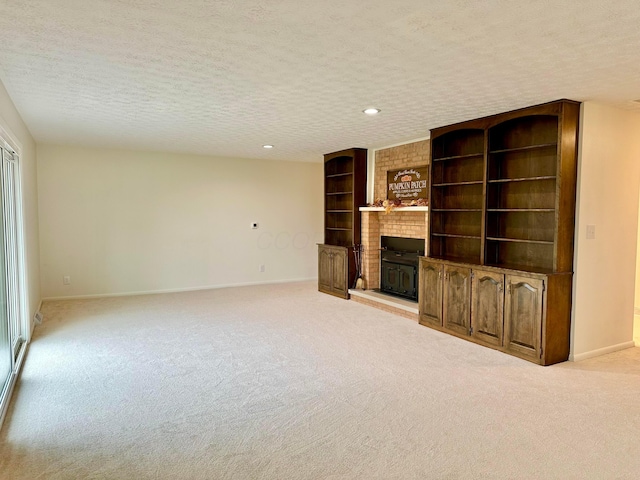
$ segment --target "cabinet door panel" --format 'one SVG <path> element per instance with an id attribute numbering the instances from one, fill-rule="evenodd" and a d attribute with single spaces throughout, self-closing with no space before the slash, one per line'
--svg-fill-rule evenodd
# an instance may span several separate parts
<path id="1" fill-rule="evenodd" d="M 335 249 L 333 252 L 332 277 L 333 283 L 332 288 L 335 293 L 346 295 L 348 289 L 347 280 L 348 264 L 347 249 Z"/>
<path id="2" fill-rule="evenodd" d="M 419 300 L 420 324 L 442 326 L 442 302 L 443 272 L 443 263 L 424 261 L 420 262 L 419 295 Z"/>
<path id="3" fill-rule="evenodd" d="M 443 313 L 444 327 L 460 334 L 469 335 L 470 331 L 470 322 L 471 314 L 470 310 L 471 296 L 471 270 L 468 268 L 445 265 L 444 271 L 445 277 L 444 286 Z"/>
<path id="4" fill-rule="evenodd" d="M 318 287 L 319 291 L 330 292 L 332 287 L 332 279 L 331 281 L 333 265 L 332 267 L 333 258 L 332 250 L 322 245 L 318 245 Z"/>
<path id="5" fill-rule="evenodd" d="M 477 340 L 491 345 L 502 346 L 503 342 L 503 324 L 504 318 L 503 314 L 504 300 L 504 274 L 497 273 L 474 269 L 473 273 L 472 288 L 472 310 L 471 314 L 472 324 L 472 334 Z"/>
<path id="6" fill-rule="evenodd" d="M 542 279 L 523 277 L 512 275 L 506 275 L 507 293 L 505 301 L 505 349 L 513 354 L 538 361 L 540 357 L 540 347 L 542 327 L 544 284 Z"/>

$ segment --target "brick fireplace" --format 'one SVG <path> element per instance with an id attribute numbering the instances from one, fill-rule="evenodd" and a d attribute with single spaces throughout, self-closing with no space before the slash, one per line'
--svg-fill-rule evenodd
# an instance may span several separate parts
<path id="1" fill-rule="evenodd" d="M 428 212 L 426 207 L 412 207 L 396 208 L 388 213 L 383 209 L 368 207 L 362 207 L 361 212 L 361 241 L 363 246 L 362 273 L 365 289 L 370 290 L 380 288 L 380 236 L 387 236 L 428 239 Z M 374 183 L 373 200 L 385 199 L 387 192 L 387 171 L 430 164 L 430 144 L 428 139 L 376 151 L 375 156 Z M 417 321 L 417 313 L 404 311 L 394 311 L 394 307 L 386 302 L 382 305 L 367 297 L 352 295 L 351 299 L 398 313 Z"/>
<path id="2" fill-rule="evenodd" d="M 411 211 L 418 206 L 411 208 L 399 208 L 389 213 L 382 211 L 362 211 L 361 215 L 363 254 L 363 263 L 362 272 L 366 289 L 376 289 L 380 287 L 380 236 L 391 236 L 420 239 L 426 239 L 428 234 L 428 223 L 427 219 L 428 211 Z"/>

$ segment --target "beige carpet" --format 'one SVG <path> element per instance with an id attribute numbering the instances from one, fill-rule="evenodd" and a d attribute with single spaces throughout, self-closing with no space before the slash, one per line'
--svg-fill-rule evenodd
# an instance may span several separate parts
<path id="1" fill-rule="evenodd" d="M 313 283 L 300 283 L 133 297 L 50 302 L 43 306 L 45 321 L 37 330 L 0 439 L 0 478 L 7 479 L 561 479 L 635 479 L 640 477 L 640 347 L 585 361 L 542 367 L 442 334 L 399 317 L 366 306 L 317 293 Z"/>

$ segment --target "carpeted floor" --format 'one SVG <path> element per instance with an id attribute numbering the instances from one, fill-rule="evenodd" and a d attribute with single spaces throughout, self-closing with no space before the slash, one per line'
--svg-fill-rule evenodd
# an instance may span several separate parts
<path id="1" fill-rule="evenodd" d="M 0 437 L 0 478 L 10 479 L 470 479 L 636 479 L 640 474 L 640 347 L 581 362 L 542 367 L 448 336 L 386 312 L 318 293 L 311 282 L 158 295 L 52 302 L 43 305 L 44 323 L 36 329 L 30 351 Z"/>

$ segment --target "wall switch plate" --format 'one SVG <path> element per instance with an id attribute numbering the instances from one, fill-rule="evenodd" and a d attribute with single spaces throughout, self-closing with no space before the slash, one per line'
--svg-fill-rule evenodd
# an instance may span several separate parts
<path id="1" fill-rule="evenodd" d="M 254 229 L 258 229 L 259 227 L 259 226 L 258 222 L 254 222 L 251 224 L 251 228 Z"/>
<path id="2" fill-rule="evenodd" d="M 70 285 L 71 283 L 71 277 L 69 276 L 63 276 L 63 284 L 66 285 Z"/>
<path id="3" fill-rule="evenodd" d="M 266 265 L 260 265 L 259 268 L 259 272 L 264 273 L 266 269 L 265 266 Z"/>
<path id="4" fill-rule="evenodd" d="M 594 225 L 587 225 L 586 230 L 586 238 L 589 239 L 595 239 L 596 233 L 596 226 Z"/>

